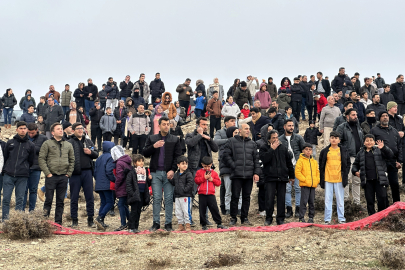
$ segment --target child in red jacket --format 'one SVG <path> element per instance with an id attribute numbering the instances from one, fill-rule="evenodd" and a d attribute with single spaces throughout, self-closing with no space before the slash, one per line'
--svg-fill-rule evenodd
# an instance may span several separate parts
<path id="1" fill-rule="evenodd" d="M 222 221 L 217 204 L 215 196 L 215 186 L 221 186 L 221 181 L 218 175 L 215 171 L 211 169 L 213 161 L 211 157 L 207 156 L 202 158 L 202 166 L 203 168 L 197 171 L 195 177 L 195 182 L 198 186 L 199 202 L 200 224 L 202 225 L 202 230 L 207 230 L 207 223 L 206 216 L 207 206 L 211 214 L 219 229 L 226 229 L 228 228 L 222 225 Z"/>
<path id="2" fill-rule="evenodd" d="M 242 108 L 241 113 L 245 114 L 244 115 L 244 117 L 245 119 L 249 117 L 250 111 L 249 104 L 247 103 L 246 102 L 243 106 L 243 110 Z"/>

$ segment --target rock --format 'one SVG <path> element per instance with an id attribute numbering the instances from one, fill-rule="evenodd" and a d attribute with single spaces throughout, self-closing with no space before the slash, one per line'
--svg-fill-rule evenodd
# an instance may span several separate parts
<path id="1" fill-rule="evenodd" d="M 37 242 L 31 242 L 31 245 L 37 245 L 39 243 Z"/>
<path id="2" fill-rule="evenodd" d="M 297 251 L 301 251 L 303 250 L 299 247 L 295 247 L 294 250 Z"/>

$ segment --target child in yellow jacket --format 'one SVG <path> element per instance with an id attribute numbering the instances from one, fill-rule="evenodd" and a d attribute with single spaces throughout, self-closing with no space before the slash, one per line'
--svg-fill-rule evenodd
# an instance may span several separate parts
<path id="1" fill-rule="evenodd" d="M 301 188 L 301 195 L 299 217 L 299 222 L 305 222 L 304 215 L 305 217 L 307 203 L 309 208 L 309 215 L 308 223 L 314 223 L 313 219 L 315 212 L 314 202 L 315 196 L 315 190 L 320 182 L 320 174 L 317 161 L 312 157 L 312 145 L 308 143 L 305 143 L 303 149 L 303 153 L 301 153 L 295 167 L 295 177 L 299 180 L 299 184 Z"/>

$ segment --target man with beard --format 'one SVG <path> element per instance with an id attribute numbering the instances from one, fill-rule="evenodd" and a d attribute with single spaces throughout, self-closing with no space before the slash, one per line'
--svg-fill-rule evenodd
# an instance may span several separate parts
<path id="1" fill-rule="evenodd" d="M 375 116 L 377 117 L 381 111 L 385 111 L 386 110 L 384 105 L 380 103 L 380 98 L 379 94 L 375 93 L 372 97 L 372 104 L 368 105 L 367 108 L 367 109 L 371 109 L 375 111 Z"/>
<path id="2" fill-rule="evenodd" d="M 121 90 L 120 95 L 121 100 L 127 101 L 125 100 L 129 97 L 131 97 L 132 92 L 133 84 L 130 80 L 130 75 L 127 75 L 125 78 L 125 80 L 121 82 L 119 86 Z"/>
<path id="3" fill-rule="evenodd" d="M 378 92 L 372 84 L 371 85 L 372 79 L 367 77 L 363 79 L 365 83 L 360 89 L 360 94 L 364 92 L 366 92 L 368 93 L 368 97 L 372 96 Z"/>
<path id="4" fill-rule="evenodd" d="M 396 83 L 392 84 L 390 88 L 391 93 L 394 97 L 395 101 L 398 105 L 398 114 L 402 116 L 403 115 L 405 114 L 405 94 L 404 77 L 401 73 L 400 75 L 398 75 L 396 79 Z"/>
<path id="5" fill-rule="evenodd" d="M 332 95 L 335 101 L 334 107 L 335 106 L 339 108 L 341 112 L 344 110 L 343 103 L 340 102 L 340 98 L 338 94 L 339 93 L 333 93 L 333 95 Z"/>
<path id="6" fill-rule="evenodd" d="M 279 134 L 283 134 L 284 132 L 284 115 L 278 112 L 276 107 L 271 107 L 267 112 L 268 114 L 274 129 L 278 131 Z"/>
<path id="7" fill-rule="evenodd" d="M 187 78 L 183 84 L 179 84 L 176 89 L 176 92 L 178 92 L 178 99 L 181 107 L 185 108 L 187 114 L 189 108 L 190 102 L 190 98 L 193 94 L 192 88 L 190 87 L 191 79 Z"/>
<path id="8" fill-rule="evenodd" d="M 260 110 L 257 108 L 253 108 L 249 111 L 251 112 L 252 121 L 247 124 L 249 124 L 252 135 L 252 139 L 255 141 L 259 140 L 261 138 L 260 131 L 263 126 L 271 123 L 271 121 L 268 117 L 264 116 L 262 116 Z"/>
<path id="9" fill-rule="evenodd" d="M 150 91 L 148 84 L 145 80 L 145 74 L 143 73 L 141 73 L 139 79 L 139 80 L 134 83 L 133 91 L 138 88 L 139 90 L 140 88 L 140 96 L 144 98 L 146 104 L 148 104 L 149 101 Z M 153 102 L 154 101 L 150 102 L 153 103 Z"/>
<path id="10" fill-rule="evenodd" d="M 350 94 L 350 99 L 353 103 L 353 108 L 357 110 L 357 116 L 359 120 L 360 124 L 361 123 L 365 121 L 365 108 L 363 103 L 359 101 L 360 98 L 358 94 L 354 91 L 353 90 Z"/>
<path id="11" fill-rule="evenodd" d="M 375 114 L 375 111 L 372 109 L 367 109 L 366 112 L 366 122 L 365 120 L 362 124 L 361 122 L 361 127 L 364 135 L 366 135 L 370 133 L 371 128 L 375 127 L 377 122 Z"/>
<path id="12" fill-rule="evenodd" d="M 351 101 L 346 101 L 344 105 L 344 111 L 341 116 L 337 117 L 335 120 L 333 128 L 333 131 L 336 131 L 337 127 L 341 124 L 346 122 L 346 119 L 345 114 L 347 110 L 353 108 L 353 102 Z"/>
<path id="13" fill-rule="evenodd" d="M 336 93 L 338 89 L 342 89 L 345 87 L 349 86 L 353 86 L 352 83 L 349 78 L 345 73 L 345 68 L 343 67 L 342 66 L 339 70 L 339 74 L 335 76 L 335 77 L 332 84 L 332 88 Z"/>

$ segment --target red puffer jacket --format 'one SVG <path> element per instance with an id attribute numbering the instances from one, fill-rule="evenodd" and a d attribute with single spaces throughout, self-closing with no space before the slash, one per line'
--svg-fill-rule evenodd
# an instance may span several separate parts
<path id="1" fill-rule="evenodd" d="M 198 194 L 207 195 L 215 195 L 215 186 L 219 186 L 221 185 L 221 181 L 218 175 L 215 171 L 211 169 L 211 175 L 213 179 L 213 181 L 208 181 L 205 177 L 206 170 L 202 169 L 201 169 L 196 172 L 195 181 L 195 182 L 198 186 Z"/>

